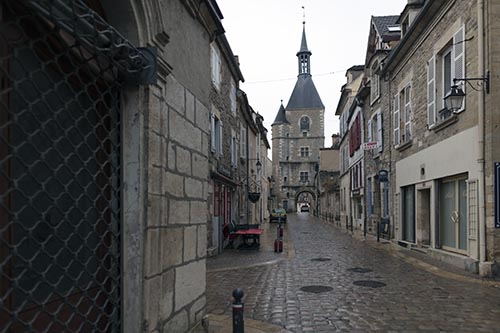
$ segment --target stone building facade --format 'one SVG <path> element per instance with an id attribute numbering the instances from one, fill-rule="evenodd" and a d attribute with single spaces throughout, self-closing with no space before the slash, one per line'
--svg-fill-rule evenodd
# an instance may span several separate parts
<path id="1" fill-rule="evenodd" d="M 367 89 L 364 98 L 360 95 L 356 100 L 361 102 L 365 119 L 364 124 L 365 142 L 376 143 L 373 147 L 366 151 L 364 155 L 365 201 L 365 219 L 363 227 L 364 233 L 377 234 L 377 224 L 380 231 L 390 237 L 390 191 L 387 175 L 390 169 L 391 146 L 390 141 L 392 133 L 387 130 L 390 126 L 391 122 L 389 85 L 385 83 L 380 71 L 385 60 L 391 49 L 396 46 L 400 38 L 400 27 L 398 23 L 399 16 L 372 16 L 370 26 L 366 56 L 365 71 L 364 75 L 367 79 L 364 84 L 364 89 Z"/>
<path id="2" fill-rule="evenodd" d="M 9 331 L 60 331 L 185 332 L 195 326 L 205 313 L 205 287 L 207 228 L 210 222 L 208 199 L 211 186 L 209 177 L 211 90 L 211 42 L 223 32 L 220 20 L 222 16 L 215 1 L 182 0 L 158 1 L 121 1 L 119 6 L 109 0 L 78 2 L 58 17 L 44 16 L 58 2 L 18 2 L 0 1 L 3 22 L 13 28 L 0 30 L 0 36 L 16 54 L 2 54 L 17 65 L 11 69 L 1 68 L 1 74 L 10 76 L 16 87 L 0 86 L 3 106 L 5 94 L 28 94 L 0 111 L 1 126 L 0 140 L 8 145 L 11 153 L 0 151 L 0 223 L 2 230 L 12 229 L 16 237 L 8 238 L 0 234 L 2 271 L 17 272 L 2 276 L 0 299 L 13 294 L 16 299 L 8 304 L 9 310 L 18 316 L 6 318 L 3 311 L 0 320 Z M 33 119 L 25 116 L 33 106 L 46 118 L 38 126 L 42 131 L 28 131 L 22 136 L 6 136 L 5 125 L 17 131 L 33 127 Z M 31 163 L 26 152 L 14 149 L 17 145 L 30 146 L 30 141 L 38 145 L 28 153 L 33 162 L 31 169 L 17 167 L 15 171 L 7 171 L 16 160 Z M 25 79 L 37 72 L 36 82 L 45 90 L 35 95 Z M 30 193 L 32 205 L 40 210 L 26 210 L 27 202 L 13 193 Z M 25 258 L 43 256 L 43 268 L 29 266 Z M 32 288 L 39 283 L 44 288 L 21 295 L 18 288 L 28 285 Z M 44 246 L 23 247 L 17 240 L 24 239 L 38 245 L 44 238 Z M 84 26 L 97 30 L 85 31 L 71 28 L 76 20 Z M 7 253 L 3 244 L 18 248 L 17 252 Z M 42 181 L 17 182 L 42 176 Z M 46 315 L 49 307 L 58 309 L 52 315 Z M 32 305 L 30 312 L 20 306 L 28 303 Z M 58 173 L 47 172 L 47 164 Z M 62 28 L 52 30 L 51 23 Z M 40 100 L 43 94 L 50 103 Z M 69 178 L 64 170 L 71 170 Z"/>
<path id="3" fill-rule="evenodd" d="M 308 50 L 304 26 L 302 37 L 301 48 L 297 54 L 299 71 L 298 79 L 286 108 L 281 105 L 276 118 L 272 126 L 273 166 L 273 177 L 275 181 L 275 192 L 278 196 L 277 201 L 282 207 L 289 211 L 296 211 L 298 202 L 310 201 L 312 207 L 316 207 L 317 193 L 316 194 L 319 166 L 319 149 L 324 147 L 324 106 L 321 100 L 312 80 L 310 68 L 310 60 L 311 52 Z"/>
<path id="4" fill-rule="evenodd" d="M 363 65 L 357 65 L 350 68 L 346 71 L 346 83 L 341 90 L 341 96 L 338 103 L 335 114 L 339 117 L 340 122 L 339 145 L 339 171 L 340 169 L 339 180 L 340 209 L 339 213 L 340 223 L 348 228 L 352 227 L 351 208 L 352 210 L 351 199 L 351 188 L 350 161 L 350 142 L 348 121 L 351 107 L 355 101 L 355 98 L 362 83 L 364 67 Z"/>
<path id="5" fill-rule="evenodd" d="M 209 254 L 222 252 L 223 248 L 229 241 L 229 226 L 232 221 L 238 221 L 238 188 L 240 176 L 238 153 L 240 125 L 238 109 L 238 99 L 237 95 L 239 83 L 243 78 L 237 60 L 234 55 L 225 36 L 219 34 L 211 44 L 211 67 L 210 116 L 210 175 L 211 181 L 209 189 L 209 210 L 212 217 L 208 229 L 208 238 Z"/>
<path id="6" fill-rule="evenodd" d="M 339 170 L 340 164 L 339 157 L 339 150 L 340 146 L 338 133 L 332 136 L 332 146 L 328 148 L 320 148 L 320 155 L 319 178 L 319 184 L 318 193 L 319 197 L 317 210 L 322 218 L 331 222 L 340 223 L 340 209 Z"/>
<path id="7" fill-rule="evenodd" d="M 492 129 L 496 121 L 494 107 L 495 94 L 493 90 L 487 91 L 483 80 L 475 80 L 469 87 L 462 81 L 457 82 L 466 93 L 465 102 L 461 109 L 453 110 L 445 106 L 444 99 L 450 92 L 456 78 L 486 78 L 489 72 L 498 71 L 498 65 L 495 61 L 495 38 L 498 34 L 498 17 L 500 8 L 489 2 L 471 0 L 458 2 L 452 1 L 435 2 L 429 1 L 409 2 L 400 18 L 403 33 L 401 42 L 387 59 L 384 72 L 390 79 L 390 92 L 393 97 L 392 182 L 394 194 L 395 238 L 409 245 L 426 248 L 428 254 L 482 275 L 491 275 L 498 271 L 498 230 L 494 225 L 494 207 L 498 202 L 493 192 L 494 164 L 498 155 L 494 146 L 496 134 Z"/>

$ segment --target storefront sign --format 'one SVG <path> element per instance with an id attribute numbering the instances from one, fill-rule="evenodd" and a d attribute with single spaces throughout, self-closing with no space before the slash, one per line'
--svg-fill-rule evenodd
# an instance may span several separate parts
<path id="1" fill-rule="evenodd" d="M 495 228 L 500 228 L 500 163 L 497 161 L 494 165 L 494 179 L 495 187 L 494 189 L 495 193 L 494 197 L 495 207 Z"/>
<path id="2" fill-rule="evenodd" d="M 363 147 L 362 145 L 363 150 L 372 150 L 377 148 L 378 146 L 378 142 L 374 141 L 375 142 L 367 142 L 363 143 Z"/>

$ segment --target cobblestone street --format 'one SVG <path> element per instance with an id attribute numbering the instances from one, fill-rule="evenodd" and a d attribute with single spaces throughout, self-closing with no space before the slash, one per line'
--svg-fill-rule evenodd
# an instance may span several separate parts
<path id="1" fill-rule="evenodd" d="M 306 214 L 289 215 L 285 232 L 287 251 L 281 254 L 275 254 L 270 246 L 276 225 L 267 225 L 260 252 L 250 252 L 230 250 L 215 258 L 208 260 L 207 287 L 208 307 L 206 312 L 221 315 L 231 315 L 230 303 L 232 289 L 239 287 L 245 291 L 245 318 L 272 323 L 283 327 L 292 332 L 322 332 L 345 331 L 353 332 L 388 331 L 500 332 L 500 284 L 449 270 L 437 269 L 406 254 L 407 250 L 389 250 L 395 245 L 375 243 L 354 238 L 343 230 Z M 302 291 L 301 288 L 309 286 L 314 292 Z M 257 265 L 261 256 L 263 265 Z"/>

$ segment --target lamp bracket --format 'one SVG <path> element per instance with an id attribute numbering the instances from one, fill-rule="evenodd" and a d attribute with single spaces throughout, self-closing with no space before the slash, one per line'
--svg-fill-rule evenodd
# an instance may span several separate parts
<path id="1" fill-rule="evenodd" d="M 489 94 L 490 88 L 490 73 L 488 70 L 485 77 L 473 78 L 454 78 L 453 80 L 454 84 L 461 81 L 465 82 L 472 81 L 483 81 L 484 83 L 484 88 L 486 93 Z"/>

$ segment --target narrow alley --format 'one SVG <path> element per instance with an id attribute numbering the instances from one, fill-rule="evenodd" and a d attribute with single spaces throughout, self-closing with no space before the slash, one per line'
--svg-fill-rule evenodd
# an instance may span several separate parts
<path id="1" fill-rule="evenodd" d="M 375 240 L 360 241 L 340 227 L 320 220 L 306 213 L 291 214 L 285 227 L 286 251 L 279 254 L 272 252 L 271 242 L 274 235 L 275 224 L 267 225 L 266 233 L 261 250 L 256 252 L 230 250 L 213 260 L 208 260 L 207 287 L 207 313 L 231 316 L 231 293 L 234 288 L 242 288 L 245 293 L 245 318 L 271 323 L 292 332 L 375 331 L 406 331 L 491 332 L 499 330 L 497 319 L 500 312 L 500 284 L 458 271 L 451 267 L 442 266 L 438 269 L 425 257 L 419 258 L 418 254 L 386 241 L 377 244 Z M 260 256 L 262 265 L 257 265 Z"/>

